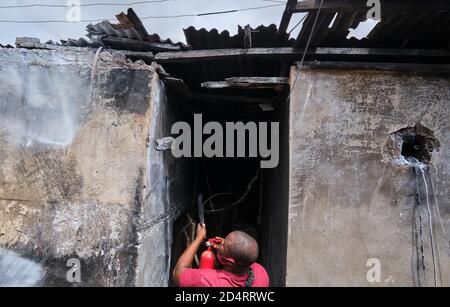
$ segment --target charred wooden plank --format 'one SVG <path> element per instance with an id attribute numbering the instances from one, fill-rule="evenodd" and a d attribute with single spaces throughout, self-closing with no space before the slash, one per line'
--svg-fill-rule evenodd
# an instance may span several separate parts
<path id="1" fill-rule="evenodd" d="M 283 62 L 287 62 L 298 59 L 303 55 L 304 49 L 282 48 L 254 48 L 250 49 L 224 49 L 202 50 L 175 52 L 161 52 L 155 56 L 155 61 L 161 64 L 168 63 L 184 63 L 214 61 L 219 59 L 265 58 L 263 57 L 278 58 Z M 356 56 L 369 58 L 382 56 L 387 57 L 408 57 L 431 58 L 448 58 L 450 55 L 450 51 L 445 49 L 394 49 L 372 48 L 309 48 L 307 55 L 310 56 L 325 57 L 329 56 L 338 57 Z"/>
<path id="2" fill-rule="evenodd" d="M 233 78 L 229 78 L 224 81 L 214 82 L 206 82 L 201 85 L 203 88 L 212 89 L 237 88 L 254 89 L 273 89 L 278 90 L 289 84 L 288 78 L 274 77 L 235 77 Z"/>
<path id="3" fill-rule="evenodd" d="M 293 14 L 293 10 L 297 7 L 297 0 L 288 0 L 287 5 L 286 3 L 286 8 L 283 14 L 280 24 L 279 29 L 279 33 L 286 33 Z"/>

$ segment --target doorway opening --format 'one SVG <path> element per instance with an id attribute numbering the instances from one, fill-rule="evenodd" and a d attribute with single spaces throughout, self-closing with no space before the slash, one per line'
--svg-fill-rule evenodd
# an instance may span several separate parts
<path id="1" fill-rule="evenodd" d="M 268 272 L 272 286 L 284 286 L 286 274 L 288 202 L 288 104 L 281 100 L 277 101 L 267 109 L 258 104 L 213 100 L 193 99 L 189 101 L 189 112 L 185 112 L 184 120 L 193 126 L 194 114 L 202 114 L 204 123 L 213 122 L 219 122 L 224 128 L 230 122 L 234 123 L 241 122 L 245 124 L 252 122 L 257 124 L 278 122 L 280 126 L 279 147 L 280 151 L 279 162 L 277 168 L 267 169 L 261 168 L 261 158 L 187 158 L 193 166 L 193 172 L 188 176 L 191 180 L 184 184 L 192 186 L 192 200 L 184 212 L 174 224 L 170 275 L 182 253 L 195 237 L 196 224 L 200 221 L 198 208 L 200 203 L 204 205 L 204 217 L 207 228 L 208 238 L 225 237 L 232 231 L 243 231 L 256 239 L 259 245 L 259 254 L 258 263 L 262 264 Z M 248 157 L 249 143 L 249 136 L 247 132 L 245 141 Z M 199 257 L 206 247 L 202 247 L 196 258 L 197 266 Z M 203 142 L 209 137 L 204 135 Z M 268 140 L 269 147 L 272 140 Z"/>

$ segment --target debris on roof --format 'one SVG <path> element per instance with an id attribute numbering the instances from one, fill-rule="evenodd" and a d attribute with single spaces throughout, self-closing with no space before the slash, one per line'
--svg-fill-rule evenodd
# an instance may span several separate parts
<path id="1" fill-rule="evenodd" d="M 88 33 L 87 35 L 91 40 L 90 44 L 99 45 L 113 49 L 119 49 L 135 51 L 147 51 L 156 52 L 189 50 L 190 47 L 180 42 L 176 43 L 172 42 L 170 39 L 162 40 L 159 35 L 155 34 L 149 35 L 142 22 L 133 10 L 134 9 L 129 8 L 126 15 L 124 12 L 116 16 L 119 22 L 118 24 L 112 24 L 106 20 L 96 24 L 89 24 L 86 28 Z M 86 42 L 82 41 L 83 45 Z"/>
<path id="2" fill-rule="evenodd" d="M 85 39 L 84 38 L 80 38 L 77 40 L 68 38 L 70 39 L 66 40 L 61 40 L 61 45 L 63 46 L 82 47 L 100 47 L 100 45 L 96 46 L 94 45 L 96 44 L 91 43 Z M 53 42 L 49 41 L 51 42 L 46 42 L 52 44 L 53 44 Z"/>
<path id="3" fill-rule="evenodd" d="M 93 48 L 91 44 L 85 47 L 75 45 L 65 44 L 64 45 L 55 43 L 51 41 L 47 41 L 46 43 L 41 43 L 39 39 L 35 38 L 23 37 L 17 37 L 16 40 L 16 48 L 33 49 L 53 50 L 60 51 L 70 50 L 80 52 L 87 51 L 96 52 L 97 48 Z M 151 52 L 143 52 L 123 50 L 115 50 L 107 48 L 102 48 L 102 55 L 105 53 L 113 54 L 114 53 L 119 53 L 123 54 L 126 58 L 132 61 L 136 61 L 141 60 L 147 63 L 147 64 L 151 64 L 154 60 L 154 54 Z"/>

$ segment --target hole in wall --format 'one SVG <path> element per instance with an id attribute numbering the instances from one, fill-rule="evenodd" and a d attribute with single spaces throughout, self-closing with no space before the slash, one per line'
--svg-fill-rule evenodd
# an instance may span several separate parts
<path id="1" fill-rule="evenodd" d="M 403 141 L 402 149 L 401 154 L 403 156 L 407 159 L 412 158 L 416 159 L 421 162 L 430 162 L 431 158 L 431 154 L 428 152 L 426 144 L 426 137 L 424 136 L 412 134 L 406 137 Z"/>
<path id="2" fill-rule="evenodd" d="M 389 135 L 388 141 L 384 148 L 383 152 L 385 159 L 389 160 L 394 164 L 400 166 L 411 166 L 411 161 L 417 161 L 427 165 L 431 164 L 433 153 L 439 150 L 441 145 L 439 140 L 435 136 L 433 131 L 420 123 L 413 127 L 408 127 L 400 130 Z"/>

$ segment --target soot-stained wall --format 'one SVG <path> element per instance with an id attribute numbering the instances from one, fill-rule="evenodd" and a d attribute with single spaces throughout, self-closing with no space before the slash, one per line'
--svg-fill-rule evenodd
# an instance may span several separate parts
<path id="1" fill-rule="evenodd" d="M 262 171 L 263 190 L 262 195 L 262 200 L 263 206 L 262 215 L 260 249 L 260 257 L 262 262 L 269 274 L 270 282 L 270 286 L 280 287 L 285 286 L 286 280 L 287 239 L 288 222 L 289 184 L 289 103 L 282 104 L 277 112 L 275 121 L 280 121 L 280 158 L 279 165 L 273 169 L 266 169 Z"/>
<path id="2" fill-rule="evenodd" d="M 147 187 L 169 194 L 164 175 L 156 185 L 151 176 L 164 172 L 155 160 L 150 158 L 153 147 L 150 141 L 151 128 L 156 129 L 161 123 L 152 104 L 153 85 L 164 93 L 153 67 L 140 62 L 132 63 L 120 52 L 113 54 L 104 51 L 97 57 L 92 51 L 0 49 L 0 270 L 12 271 L 17 278 L 0 275 L 0 284 L 37 285 L 125 286 L 163 284 L 151 276 L 147 276 L 149 284 L 136 277 L 138 257 L 146 256 L 151 263 L 157 249 L 143 253 L 148 237 L 142 238 L 141 232 L 149 228 L 148 221 L 159 222 L 155 217 L 170 209 L 161 198 L 153 198 Z M 72 257 L 81 261 L 81 284 L 72 284 L 67 281 L 67 262 Z M 164 224 L 164 237 L 169 239 L 169 224 Z M 160 236 L 158 247 L 169 243 Z M 145 271 L 150 275 L 160 271 Z M 29 279 L 20 279 L 25 274 Z"/>
<path id="3" fill-rule="evenodd" d="M 174 236 L 179 234 L 173 234 L 173 224 L 179 216 L 190 204 L 192 197 L 192 178 L 188 175 L 193 173 L 192 168 L 192 163 L 185 159 L 175 159 L 170 150 L 164 151 L 158 151 L 153 148 L 157 140 L 171 135 L 171 128 L 173 123 L 181 118 L 183 110 L 183 105 L 179 98 L 170 94 L 162 80 L 156 74 L 152 81 L 151 102 L 151 112 L 152 116 L 149 139 L 150 148 L 147 155 L 146 185 L 138 230 L 139 241 L 136 286 L 165 287 L 169 286 L 172 243 Z"/>

